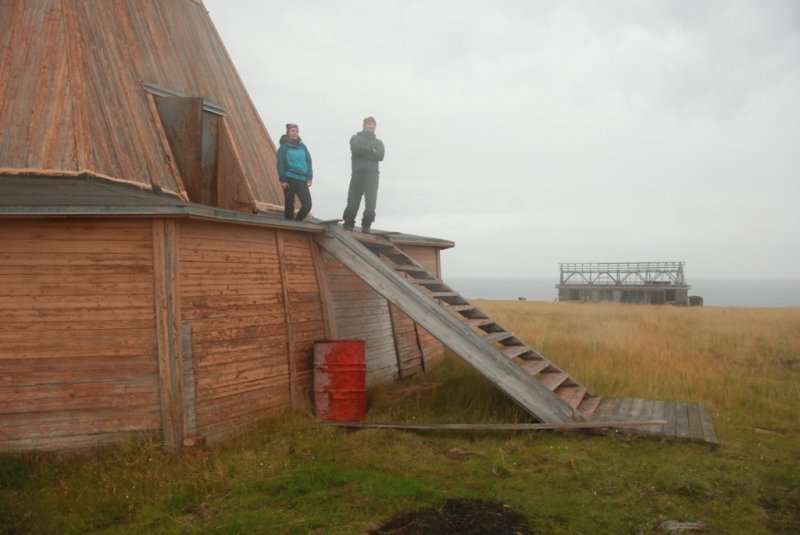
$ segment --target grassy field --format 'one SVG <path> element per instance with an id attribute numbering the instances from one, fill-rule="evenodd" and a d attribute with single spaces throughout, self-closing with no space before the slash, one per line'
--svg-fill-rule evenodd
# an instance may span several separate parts
<path id="1" fill-rule="evenodd" d="M 624 305 L 477 301 L 476 305 L 600 395 L 700 402 L 712 413 L 720 442 L 718 447 L 615 434 L 599 435 L 549 432 L 483 433 L 410 432 L 379 430 L 351 432 L 319 424 L 302 409 L 272 421 L 222 447 L 168 456 L 151 440 L 129 443 L 90 458 L 66 459 L 0 455 L 0 533 L 82 534 L 199 533 L 368 533 L 399 512 L 441 506 L 449 498 L 471 498 L 505 503 L 526 515 L 535 534 L 651 534 L 665 520 L 704 522 L 708 533 L 735 534 L 800 533 L 800 309 L 677 308 Z M 370 391 L 370 422 L 525 422 L 528 416 L 457 358 L 453 357 L 427 375 Z"/>

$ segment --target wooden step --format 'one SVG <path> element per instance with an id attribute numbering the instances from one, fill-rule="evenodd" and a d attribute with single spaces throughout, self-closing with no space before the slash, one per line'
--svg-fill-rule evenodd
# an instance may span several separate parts
<path id="1" fill-rule="evenodd" d="M 470 304 L 461 304 L 455 305 L 448 305 L 449 309 L 454 311 L 461 312 L 475 309 L 475 306 Z"/>
<path id="2" fill-rule="evenodd" d="M 412 279 L 411 282 L 425 291 L 434 292 L 443 292 L 452 290 L 447 285 L 439 283 L 431 282 L 433 283 L 421 283 Z"/>
<path id="3" fill-rule="evenodd" d="M 507 331 L 503 330 L 503 331 L 494 332 L 486 334 L 483 339 L 491 343 L 498 342 L 515 337 L 513 334 Z"/>
<path id="4" fill-rule="evenodd" d="M 394 268 L 395 265 L 415 265 L 409 262 L 410 259 L 407 257 L 390 253 L 383 253 L 383 258 L 381 259 Z"/>
<path id="5" fill-rule="evenodd" d="M 557 389 L 556 392 L 558 396 L 574 409 L 578 408 L 588 393 L 588 389 L 583 386 L 576 385 L 574 386 L 563 386 Z"/>
<path id="6" fill-rule="evenodd" d="M 425 269 L 421 267 L 413 265 L 403 265 L 395 264 L 391 266 L 395 271 L 407 273 L 422 273 L 420 272 L 428 273 Z"/>
<path id="7" fill-rule="evenodd" d="M 420 271 L 412 271 L 408 273 L 413 279 L 415 281 L 420 281 L 424 280 L 437 281 L 443 284 L 445 282 L 434 275 L 426 271 L 424 267 L 414 264 L 407 264 L 420 268 Z"/>
<path id="8" fill-rule="evenodd" d="M 431 297 L 435 298 L 444 299 L 451 297 L 455 297 L 459 298 L 463 300 L 460 295 L 456 292 L 450 291 L 443 291 L 439 292 L 431 292 Z"/>
<path id="9" fill-rule="evenodd" d="M 466 305 L 470 304 L 469 302 L 457 294 L 452 296 L 437 297 L 431 294 L 441 293 L 443 292 L 430 292 L 429 294 L 432 298 L 441 300 L 445 304 L 449 306 L 456 305 Z M 442 305 L 442 303 L 439 304 Z"/>
<path id="10" fill-rule="evenodd" d="M 600 405 L 603 399 L 601 396 L 586 396 L 577 408 L 578 411 L 587 419 L 591 419 Z"/>
<path id="11" fill-rule="evenodd" d="M 443 290 L 453 290 L 449 286 L 442 281 L 435 278 L 429 279 L 411 279 L 411 282 L 419 286 L 441 286 Z"/>
<path id="12" fill-rule="evenodd" d="M 489 316 L 482 312 L 476 308 L 466 313 L 461 314 L 467 319 L 489 319 Z"/>
<path id="13" fill-rule="evenodd" d="M 396 246 L 389 242 L 383 241 L 381 242 L 362 242 L 363 245 L 369 249 L 374 252 L 391 251 L 398 250 Z"/>
<path id="14" fill-rule="evenodd" d="M 509 358 L 513 358 L 524 354 L 525 353 L 530 352 L 530 348 L 525 345 L 509 345 L 499 349 L 505 356 Z"/>
<path id="15" fill-rule="evenodd" d="M 519 367 L 526 371 L 530 375 L 535 376 L 547 368 L 551 366 L 551 364 L 548 360 L 544 359 L 538 360 L 526 360 L 518 363 Z"/>
<path id="16" fill-rule="evenodd" d="M 540 374 L 537 378 L 545 387 L 552 391 L 554 391 L 566 381 L 569 377 L 567 373 L 563 372 L 548 372 Z"/>
<path id="17" fill-rule="evenodd" d="M 473 319 L 467 318 L 466 319 L 462 318 L 461 321 L 469 326 L 474 328 L 478 328 L 489 325 L 495 324 L 494 320 L 490 318 L 477 318 Z"/>

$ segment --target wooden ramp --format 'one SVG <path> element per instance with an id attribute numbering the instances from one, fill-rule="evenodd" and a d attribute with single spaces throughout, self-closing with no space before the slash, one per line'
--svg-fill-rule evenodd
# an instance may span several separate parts
<path id="1" fill-rule="evenodd" d="M 326 232 L 315 237 L 319 245 L 362 279 L 376 291 L 410 317 L 501 389 L 540 422 L 549 423 L 591 421 L 613 421 L 602 413 L 595 414 L 602 405 L 602 398 L 594 395 L 583 385 L 469 302 L 441 280 L 429 273 L 390 241 L 379 234 L 351 234 L 335 224 L 326 224 Z M 608 403 L 609 414 L 614 405 Z"/>
<path id="2" fill-rule="evenodd" d="M 604 398 L 599 405 L 592 417 L 590 422 L 629 422 L 645 420 L 663 420 L 667 422 L 662 425 L 648 425 L 617 428 L 619 432 L 656 436 L 668 439 L 699 441 L 715 444 L 718 442 L 711 417 L 702 404 L 692 404 L 680 402 L 648 400 L 633 398 Z"/>

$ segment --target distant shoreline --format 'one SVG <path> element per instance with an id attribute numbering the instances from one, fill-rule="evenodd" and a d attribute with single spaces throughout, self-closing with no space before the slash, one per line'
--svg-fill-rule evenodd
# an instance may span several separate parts
<path id="1" fill-rule="evenodd" d="M 706 306 L 766 308 L 800 307 L 800 279 L 782 280 L 732 279 L 698 279 L 688 280 L 691 286 L 690 295 L 702 296 Z M 445 277 L 446 283 L 463 296 L 470 299 L 503 300 L 517 300 L 521 298 L 527 300 L 553 302 L 557 301 L 556 279 L 542 278 L 508 278 L 502 279 L 480 278 Z"/>

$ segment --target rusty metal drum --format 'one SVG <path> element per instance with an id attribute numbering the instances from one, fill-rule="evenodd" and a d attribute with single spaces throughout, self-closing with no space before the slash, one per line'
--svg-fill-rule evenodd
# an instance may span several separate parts
<path id="1" fill-rule="evenodd" d="M 332 421 L 359 421 L 366 415 L 366 375 L 365 344 L 364 340 L 336 340 L 316 343 L 314 347 L 314 401 L 316 415 L 320 418 Z"/>

